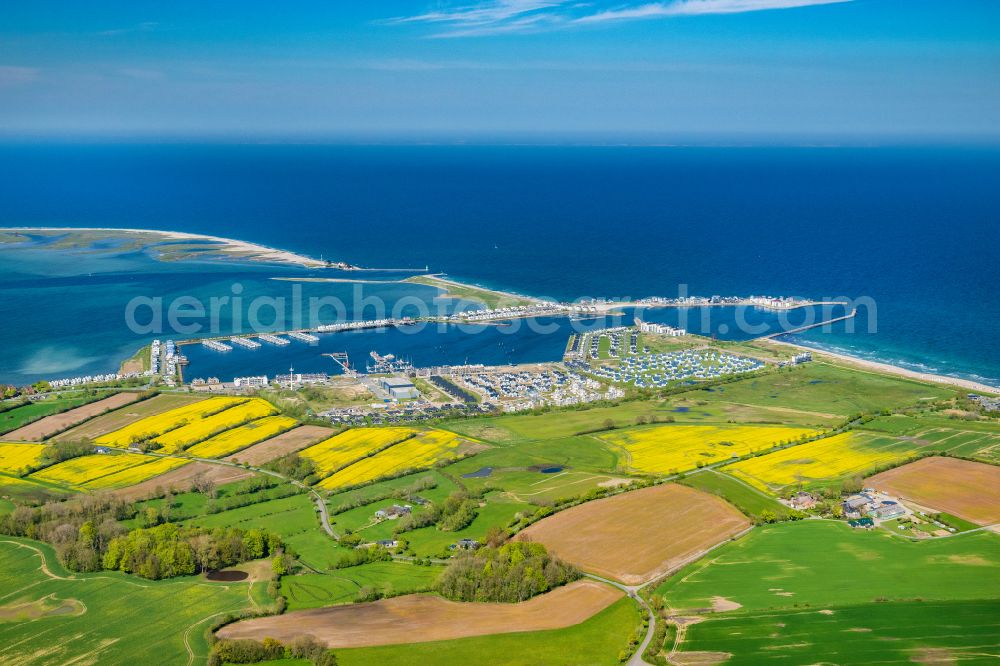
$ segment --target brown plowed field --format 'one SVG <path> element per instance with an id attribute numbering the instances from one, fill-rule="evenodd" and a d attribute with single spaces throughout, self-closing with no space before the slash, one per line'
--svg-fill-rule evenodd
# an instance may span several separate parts
<path id="1" fill-rule="evenodd" d="M 554 554 L 586 571 L 634 585 L 649 581 L 687 563 L 705 551 L 748 527 L 750 523 L 744 515 L 716 496 L 676 484 L 664 484 L 582 504 L 551 516 L 525 529 L 517 537 L 542 543 Z"/>
<path id="2" fill-rule="evenodd" d="M 608 585 L 590 580 L 580 580 L 527 601 L 515 604 L 454 602 L 429 594 L 407 595 L 369 603 L 344 605 L 286 613 L 282 615 L 245 620 L 225 626 L 217 632 L 220 637 L 236 639 L 272 637 L 285 642 L 297 636 L 311 635 L 331 648 L 346 648 L 445 640 L 482 635 L 563 628 L 583 622 L 621 598 L 624 593 Z"/>
<path id="3" fill-rule="evenodd" d="M 94 418 L 79 426 L 57 435 L 53 439 L 57 441 L 69 441 L 79 439 L 92 439 L 121 428 L 143 418 L 163 413 L 175 408 L 205 399 L 205 396 L 199 396 L 183 394 L 160 394 L 140 402 L 131 407 L 122 408 L 101 416 Z"/>
<path id="4" fill-rule="evenodd" d="M 242 450 L 223 459 L 226 460 L 259 465 L 279 457 L 295 452 L 333 436 L 336 431 L 330 428 L 319 426 L 303 425 Z"/>
<path id="5" fill-rule="evenodd" d="M 949 513 L 979 525 L 989 525 L 1000 522 L 1000 467 L 953 458 L 929 457 L 876 475 L 864 481 L 866 485 L 912 501 L 924 507 Z"/>
<path id="6" fill-rule="evenodd" d="M 135 485 L 113 491 L 115 495 L 124 499 L 133 500 L 145 499 L 153 495 L 158 488 L 162 490 L 172 489 L 178 491 L 185 491 L 191 488 L 193 478 L 200 473 L 204 473 L 205 477 L 218 485 L 233 482 L 254 476 L 254 472 L 241 468 L 200 462 L 196 461 L 183 466 Z"/>
<path id="7" fill-rule="evenodd" d="M 140 394 L 133 392 L 124 392 L 112 395 L 104 399 L 93 402 L 65 412 L 48 416 L 6 434 L 4 438 L 13 441 L 40 441 L 54 434 L 106 411 L 115 409 L 136 401 Z"/>

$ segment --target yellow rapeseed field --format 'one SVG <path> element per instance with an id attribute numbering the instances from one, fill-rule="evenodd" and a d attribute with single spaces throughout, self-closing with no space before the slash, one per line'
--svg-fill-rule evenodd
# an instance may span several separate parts
<path id="1" fill-rule="evenodd" d="M 147 458 L 148 462 L 144 464 L 133 466 L 111 474 L 97 478 L 85 483 L 82 487 L 89 490 L 111 489 L 131 486 L 189 463 L 190 461 L 177 458 Z"/>
<path id="2" fill-rule="evenodd" d="M 318 485 L 329 490 L 366 482 L 407 469 L 418 469 L 428 467 L 440 460 L 456 456 L 459 445 L 465 441 L 453 433 L 439 430 L 432 430 L 397 444 L 371 457 L 363 459 L 321 481 Z"/>
<path id="3" fill-rule="evenodd" d="M 761 489 L 775 491 L 787 486 L 801 482 L 806 484 L 860 474 L 879 466 L 904 460 L 916 451 L 910 442 L 889 436 L 874 435 L 867 433 L 848 432 L 735 463 L 724 468 L 725 471 Z"/>
<path id="4" fill-rule="evenodd" d="M 190 455 L 197 457 L 223 457 L 276 435 L 292 428 L 298 423 L 295 419 L 283 416 L 269 416 L 248 423 L 205 440 L 187 450 Z"/>
<path id="5" fill-rule="evenodd" d="M 214 413 L 245 401 L 245 398 L 224 397 L 220 396 L 210 398 L 168 411 L 158 415 L 147 417 L 120 429 L 96 438 L 95 442 L 100 445 L 122 447 L 127 447 L 134 443 L 151 439 L 166 432 Z"/>
<path id="6" fill-rule="evenodd" d="M 812 436 L 819 433 L 808 428 L 729 425 L 712 426 L 690 425 L 663 425 L 610 432 L 600 435 L 601 439 L 625 450 L 628 455 L 628 465 L 631 470 L 643 473 L 668 474 L 683 472 L 697 468 L 700 464 L 707 465 L 750 453 L 771 448 L 775 444 L 797 440 L 803 436 Z"/>
<path id="7" fill-rule="evenodd" d="M 38 444 L 22 444 L 0 443 L 0 472 L 15 474 L 22 470 L 30 468 L 39 462 L 46 445 Z"/>
<path id="8" fill-rule="evenodd" d="M 272 404 L 260 398 L 254 398 L 245 402 L 238 404 L 213 415 L 197 419 L 187 424 L 160 435 L 151 441 L 159 444 L 164 452 L 174 452 L 202 441 L 216 433 L 233 427 L 248 420 L 260 418 L 273 414 L 277 411 Z"/>
<path id="9" fill-rule="evenodd" d="M 351 429 L 301 451 L 300 456 L 312 460 L 318 472 L 322 475 L 329 474 L 354 461 L 372 452 L 400 441 L 416 433 L 414 429 L 398 427 L 386 428 L 357 428 Z"/>
<path id="10" fill-rule="evenodd" d="M 152 458 L 138 454 L 127 453 L 119 455 L 111 454 L 95 454 L 71 459 L 43 469 L 29 476 L 29 478 L 65 485 L 81 487 L 88 482 L 138 466 L 148 463 Z"/>

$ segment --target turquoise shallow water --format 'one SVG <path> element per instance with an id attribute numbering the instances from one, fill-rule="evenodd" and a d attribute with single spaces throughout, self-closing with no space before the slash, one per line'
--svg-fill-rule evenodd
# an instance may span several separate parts
<path id="1" fill-rule="evenodd" d="M 424 266 L 484 285 L 553 297 L 674 295 L 682 284 L 695 295 L 773 293 L 813 297 L 870 297 L 875 303 L 875 332 L 835 330 L 801 335 L 798 340 L 914 368 L 1000 383 L 997 283 L 1000 273 L 1000 151 L 949 149 L 686 149 L 250 146 L 46 146 L 0 146 L 0 225 L 114 226 L 171 229 L 223 235 L 377 267 Z M 51 254 L 7 248 L 0 257 L 0 382 L 110 370 L 145 339 L 124 326 L 124 306 L 133 296 L 227 295 L 239 281 L 249 294 L 289 295 L 289 285 L 267 278 L 300 273 L 296 269 L 224 264 L 162 264 L 140 254 Z M 452 360 L 542 360 L 562 345 L 515 335 L 464 345 L 447 333 L 410 345 L 410 355 Z M 408 294 L 428 303 L 434 292 L 395 285 L 365 285 L 364 292 L 394 303 Z M 350 285 L 304 286 L 306 293 L 332 293 L 350 302 L 355 296 Z"/>

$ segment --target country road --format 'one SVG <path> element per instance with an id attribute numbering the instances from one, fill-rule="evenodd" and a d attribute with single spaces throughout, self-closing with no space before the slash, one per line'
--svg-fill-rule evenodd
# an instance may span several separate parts
<path id="1" fill-rule="evenodd" d="M 585 573 L 584 576 L 612 586 L 622 590 L 630 597 L 639 603 L 640 606 L 646 611 L 649 621 L 646 634 L 634 653 L 627 663 L 627 666 L 647 666 L 649 663 L 643 660 L 642 656 L 652 639 L 655 629 L 655 625 L 656 621 L 655 614 L 648 604 L 637 592 L 645 585 L 628 586 L 609 579 L 598 576 L 593 574 Z"/>
<path id="2" fill-rule="evenodd" d="M 339 539 L 339 535 L 333 530 L 326 505 L 321 495 L 312 488 L 295 479 L 283 475 L 275 471 L 218 459 L 181 456 L 169 454 L 161 454 L 147 451 L 144 455 L 163 458 L 175 458 L 192 461 L 244 469 L 278 478 L 304 490 L 311 495 L 316 505 L 322 528 L 330 536 L 335 539 Z"/>

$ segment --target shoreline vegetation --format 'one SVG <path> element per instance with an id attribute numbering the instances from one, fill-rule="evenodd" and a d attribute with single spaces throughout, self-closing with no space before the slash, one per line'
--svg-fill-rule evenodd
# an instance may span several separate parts
<path id="1" fill-rule="evenodd" d="M 202 234 L 146 229 L 83 227 L 0 227 L 0 244 L 16 242 L 20 234 L 97 234 L 99 238 L 135 237 L 139 239 L 154 238 L 158 241 L 144 245 L 150 247 L 175 241 L 192 241 L 207 244 L 200 248 L 183 247 L 187 254 L 215 254 L 232 259 L 257 262 L 292 264 L 308 268 L 333 268 L 343 270 L 370 270 L 342 262 L 323 261 L 295 253 L 250 242 Z M 273 280 L 316 282 L 359 282 L 413 284 L 435 287 L 442 292 L 439 297 L 478 300 L 491 308 L 546 304 L 551 302 L 540 298 L 467 284 L 437 273 L 411 276 L 400 280 L 369 280 L 345 278 L 301 277 L 274 277 Z M 949 385 L 983 393 L 1000 394 L 1000 388 L 963 378 L 912 370 L 885 362 L 864 359 L 844 353 L 781 340 L 776 337 L 762 338 L 766 344 L 796 348 L 833 359 L 860 369 L 895 375 L 919 381 Z M 172 260 L 187 258 L 161 253 L 161 258 Z"/>

